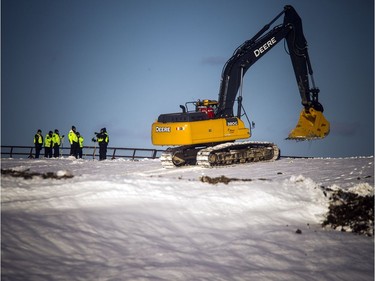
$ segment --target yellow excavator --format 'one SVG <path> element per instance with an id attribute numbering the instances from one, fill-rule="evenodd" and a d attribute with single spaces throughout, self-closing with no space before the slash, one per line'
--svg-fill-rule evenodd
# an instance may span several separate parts
<path id="1" fill-rule="evenodd" d="M 189 165 L 199 165 L 205 167 L 251 162 L 277 160 L 280 155 L 280 149 L 274 144 L 269 142 L 235 141 L 251 138 L 251 130 L 246 127 L 241 117 L 247 116 L 242 105 L 242 89 L 243 77 L 249 68 L 283 39 L 285 39 L 295 74 L 303 106 L 297 125 L 290 133 L 287 139 L 296 140 L 308 140 L 321 139 L 327 136 L 330 130 L 330 125 L 323 114 L 323 107 L 318 100 L 319 89 L 315 87 L 312 69 L 308 53 L 307 43 L 303 33 L 301 19 L 293 7 L 288 4 L 271 22 L 267 24 L 253 37 L 242 44 L 235 50 L 233 55 L 225 64 L 222 71 L 218 101 L 206 99 L 192 102 L 188 102 L 184 105 L 180 105 L 181 111 L 177 113 L 161 114 L 152 125 L 151 137 L 153 145 L 162 146 L 171 146 L 160 157 L 163 167 L 171 167 Z M 275 26 L 269 31 L 270 27 L 284 14 L 283 23 Z M 237 115 L 234 114 L 234 104 L 237 100 Z M 308 86 L 311 81 L 312 87 Z"/>

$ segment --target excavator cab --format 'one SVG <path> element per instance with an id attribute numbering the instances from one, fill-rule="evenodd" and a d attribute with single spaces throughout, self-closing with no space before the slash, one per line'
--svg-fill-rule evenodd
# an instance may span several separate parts
<path id="1" fill-rule="evenodd" d="M 196 103 L 196 111 L 199 111 L 204 113 L 207 114 L 208 118 L 211 119 L 215 117 L 215 111 L 217 107 L 218 103 L 218 101 L 205 99 L 206 100 L 198 100 Z"/>
<path id="2" fill-rule="evenodd" d="M 298 122 L 296 126 L 289 134 L 287 139 L 301 141 L 308 140 L 321 139 L 325 137 L 329 134 L 330 130 L 330 123 L 327 121 L 322 112 L 317 110 L 312 107 L 308 109 L 304 108 L 301 112 Z"/>

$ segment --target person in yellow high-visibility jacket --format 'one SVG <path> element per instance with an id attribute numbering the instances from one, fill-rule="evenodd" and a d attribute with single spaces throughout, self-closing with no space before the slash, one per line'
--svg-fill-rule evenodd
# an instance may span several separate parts
<path id="1" fill-rule="evenodd" d="M 76 159 L 78 155 L 78 150 L 79 146 L 78 142 L 78 138 L 76 134 L 76 127 L 74 126 L 72 126 L 72 128 L 69 132 L 68 137 L 71 147 L 70 151 L 70 155 L 75 157 Z"/>
<path id="2" fill-rule="evenodd" d="M 35 158 L 39 158 L 41 149 L 42 149 L 43 145 L 43 139 L 42 132 L 39 128 L 38 130 L 34 137 L 35 151 Z"/>
<path id="3" fill-rule="evenodd" d="M 78 150 L 78 156 L 81 160 L 83 153 L 83 145 L 84 139 L 80 134 L 78 131 L 76 134 L 78 138 L 78 145 L 79 143 Z"/>
<path id="4" fill-rule="evenodd" d="M 65 135 L 61 136 L 59 134 L 59 130 L 55 129 L 54 133 L 52 135 L 53 146 L 54 154 L 53 154 L 55 158 L 58 158 L 60 155 L 60 151 L 61 140 L 64 136 Z"/>
<path id="5" fill-rule="evenodd" d="M 45 156 L 47 158 L 51 158 L 52 156 L 52 145 L 53 147 L 52 135 L 53 135 L 52 131 L 48 131 L 50 132 L 46 135 L 44 142 Z"/>

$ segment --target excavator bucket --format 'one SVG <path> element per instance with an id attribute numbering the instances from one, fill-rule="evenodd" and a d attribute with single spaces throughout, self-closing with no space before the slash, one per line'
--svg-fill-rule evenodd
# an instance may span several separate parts
<path id="1" fill-rule="evenodd" d="M 298 122 L 296 126 L 289 134 L 287 139 L 298 140 L 302 141 L 307 140 L 320 139 L 325 137 L 329 134 L 330 130 L 330 123 L 326 119 L 321 111 L 318 111 L 311 107 L 307 112 L 304 108 L 301 112 Z"/>

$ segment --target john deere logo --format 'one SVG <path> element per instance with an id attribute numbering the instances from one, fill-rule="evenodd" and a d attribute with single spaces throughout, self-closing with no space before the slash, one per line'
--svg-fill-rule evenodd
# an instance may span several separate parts
<path id="1" fill-rule="evenodd" d="M 169 133 L 171 129 L 169 128 L 171 127 L 157 127 L 155 128 L 156 132 L 163 133 L 164 132 L 168 132 Z"/>
<path id="2" fill-rule="evenodd" d="M 255 57 L 257 57 L 263 53 L 268 49 L 273 46 L 273 45 L 277 43 L 276 39 L 274 38 L 276 37 L 272 37 L 269 41 L 267 41 L 264 45 L 259 48 L 255 50 L 254 49 L 254 53 Z"/>

